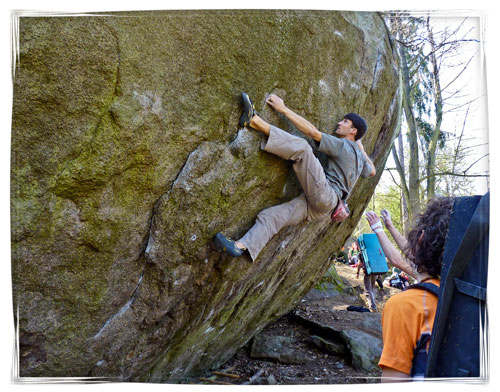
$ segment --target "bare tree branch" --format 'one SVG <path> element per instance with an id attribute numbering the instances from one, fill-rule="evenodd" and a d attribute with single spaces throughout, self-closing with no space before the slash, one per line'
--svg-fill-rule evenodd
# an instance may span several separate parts
<path id="1" fill-rule="evenodd" d="M 469 178 L 480 178 L 485 177 L 489 178 L 491 176 L 488 174 L 473 174 L 457 173 L 444 171 L 444 172 L 435 173 L 434 172 L 433 177 L 444 176 L 464 177 Z M 426 176 L 424 177 L 419 179 L 419 183 L 421 183 L 431 176 Z"/>
<path id="2" fill-rule="evenodd" d="M 401 185 L 397 182 L 393 174 L 392 175 L 392 170 L 398 170 L 395 168 L 391 168 L 393 169 L 388 168 L 384 169 L 389 173 L 392 179 L 394 184 L 401 190 L 403 189 Z"/>
<path id="3" fill-rule="evenodd" d="M 469 105 L 466 112 L 464 120 L 462 126 L 462 130 L 458 141 L 457 146 L 455 150 L 455 154 L 453 160 L 452 168 L 452 172 L 456 171 L 455 170 L 457 159 L 460 149 L 460 145 L 462 140 L 465 129 L 465 127 L 467 120 L 470 108 L 470 105 Z"/>
<path id="4" fill-rule="evenodd" d="M 443 87 L 441 91 L 445 91 L 448 87 L 458 79 L 462 73 L 466 70 L 473 59 L 475 58 L 476 54 L 474 54 L 469 60 L 465 66 L 463 68 L 460 73 L 457 74 L 454 79 L 449 82 L 445 87 Z"/>
<path id="5" fill-rule="evenodd" d="M 465 170 L 464 169 L 464 173 L 467 173 L 473 166 L 484 158 L 490 155 L 488 154 L 490 153 L 488 153 L 484 155 L 475 161 Z"/>

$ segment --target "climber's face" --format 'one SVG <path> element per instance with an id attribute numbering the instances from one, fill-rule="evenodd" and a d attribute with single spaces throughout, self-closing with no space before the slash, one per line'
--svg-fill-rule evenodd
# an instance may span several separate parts
<path id="1" fill-rule="evenodd" d="M 353 127 L 353 124 L 351 120 L 345 118 L 337 124 L 337 128 L 335 132 L 339 137 L 343 138 L 347 136 L 352 134 L 353 136 L 357 132 L 356 128 Z"/>

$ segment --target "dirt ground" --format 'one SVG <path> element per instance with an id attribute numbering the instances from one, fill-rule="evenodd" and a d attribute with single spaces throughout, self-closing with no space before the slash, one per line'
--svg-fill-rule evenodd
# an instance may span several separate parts
<path id="1" fill-rule="evenodd" d="M 228 361 L 219 369 L 208 372 L 202 377 L 193 378 L 185 382 L 193 384 L 244 384 L 277 385 L 316 384 L 342 384 L 379 383 L 380 370 L 375 370 L 370 373 L 355 370 L 346 358 L 326 353 L 311 343 L 311 334 L 308 328 L 294 315 L 299 314 L 307 314 L 312 315 L 326 326 L 330 323 L 342 323 L 346 325 L 359 324 L 364 313 L 345 311 L 349 305 L 369 307 L 369 300 L 363 289 L 363 273 L 356 279 L 356 269 L 346 265 L 337 263 L 335 267 L 345 284 L 352 287 L 351 295 L 344 293 L 325 298 L 308 300 L 307 296 L 289 313 L 266 327 L 261 333 L 279 334 L 280 336 L 293 337 L 296 341 L 295 349 L 300 351 L 300 355 L 309 360 L 302 364 L 287 364 L 250 358 L 250 344 L 240 349 L 235 356 Z M 377 314 L 381 312 L 386 301 L 400 290 L 385 286 L 382 291 L 377 286 L 375 290 L 377 305 Z"/>

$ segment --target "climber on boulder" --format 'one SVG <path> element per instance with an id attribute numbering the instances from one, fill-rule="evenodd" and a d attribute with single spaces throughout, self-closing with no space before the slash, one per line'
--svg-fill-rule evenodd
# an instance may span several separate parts
<path id="1" fill-rule="evenodd" d="M 215 249 L 226 252 L 233 257 L 241 256 L 246 249 L 254 261 L 260 252 L 273 236 L 286 226 L 298 224 L 304 220 L 313 221 L 329 216 L 341 200 L 345 200 L 360 176 L 365 178 L 374 176 L 376 172 L 372 162 L 365 152 L 360 139 L 365 134 L 367 127 L 366 121 L 356 113 L 348 113 L 338 124 L 334 136 L 318 131 L 311 123 L 288 108 L 280 97 L 273 95 L 267 96 L 266 103 L 289 119 L 297 129 L 315 141 L 316 148 L 327 155 L 327 162 L 324 168 L 315 156 L 311 147 L 305 139 L 292 135 L 268 123 L 255 113 L 255 107 L 247 94 L 242 92 L 243 110 L 239 123 L 240 127 L 250 127 L 261 132 L 268 137 L 263 150 L 276 155 L 284 159 L 293 161 L 293 167 L 304 193 L 288 202 L 260 211 L 253 227 L 237 242 L 218 232 L 213 241 Z"/>

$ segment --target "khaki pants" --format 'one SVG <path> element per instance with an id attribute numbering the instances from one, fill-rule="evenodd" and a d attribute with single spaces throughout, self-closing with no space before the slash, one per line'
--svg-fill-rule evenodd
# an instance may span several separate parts
<path id="1" fill-rule="evenodd" d="M 264 210 L 259 213 L 253 227 L 239 240 L 248 250 L 254 261 L 260 252 L 273 236 L 286 226 L 295 225 L 305 220 L 314 221 L 328 216 L 337 205 L 339 198 L 327 180 L 323 168 L 318 160 L 314 155 L 312 149 L 306 140 L 290 134 L 278 128 L 271 126 L 270 134 L 266 143 L 262 145 L 263 150 L 278 156 L 284 159 L 293 161 L 293 168 L 302 187 L 304 193 L 288 202 Z"/>

